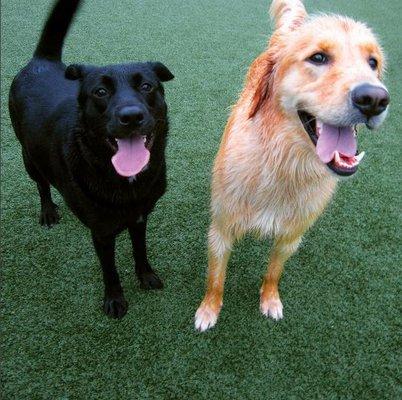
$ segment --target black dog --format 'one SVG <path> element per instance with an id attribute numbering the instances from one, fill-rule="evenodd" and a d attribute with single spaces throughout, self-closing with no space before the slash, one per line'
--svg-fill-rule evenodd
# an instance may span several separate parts
<path id="1" fill-rule="evenodd" d="M 111 317 L 120 318 L 127 312 L 127 305 L 115 265 L 115 237 L 124 230 L 128 229 L 132 240 L 135 262 L 135 271 L 142 288 L 149 289 L 162 288 L 162 283 L 150 266 L 146 252 L 146 231 L 147 217 L 166 188 L 165 148 L 168 130 L 167 110 L 162 82 L 173 79 L 172 73 L 160 62 L 134 63 L 101 67 L 85 65 L 73 65 L 66 67 L 61 61 L 63 42 L 80 1 L 76 0 L 60 0 L 56 4 L 47 21 L 33 57 L 26 67 L 16 76 L 11 86 L 9 102 L 10 115 L 15 132 L 21 144 L 24 163 L 29 176 L 37 183 L 41 204 L 40 224 L 49 227 L 58 222 L 59 218 L 56 206 L 51 199 L 50 185 L 54 186 L 63 196 L 67 204 L 84 225 L 90 228 L 95 249 L 101 263 L 105 288 L 104 312 Z"/>

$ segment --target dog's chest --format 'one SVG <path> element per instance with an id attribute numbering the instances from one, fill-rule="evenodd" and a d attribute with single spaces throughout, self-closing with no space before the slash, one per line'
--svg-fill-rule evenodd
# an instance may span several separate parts
<path id="1" fill-rule="evenodd" d="M 104 185 L 103 189 L 95 185 L 80 185 L 76 182 L 66 190 L 62 192 L 68 205 L 74 213 L 86 226 L 97 231 L 101 231 L 105 234 L 121 230 L 140 221 L 141 217 L 148 214 L 152 208 L 156 200 L 151 196 L 141 196 L 136 191 L 126 190 L 114 190 Z"/>
<path id="2" fill-rule="evenodd" d="M 215 166 L 213 188 L 212 211 L 216 217 L 223 216 L 226 223 L 239 232 L 255 231 L 263 235 L 284 234 L 294 230 L 299 230 L 311 224 L 323 210 L 331 197 L 336 185 L 336 180 L 325 168 L 303 142 L 297 142 L 290 132 L 285 131 L 268 140 L 261 140 L 262 134 L 254 131 L 250 126 L 246 130 L 244 124 L 236 124 L 232 129 L 223 149 L 218 155 Z"/>
<path id="3" fill-rule="evenodd" d="M 286 234 L 290 232 L 310 225 L 324 209 L 331 197 L 337 182 L 331 177 L 307 181 L 293 178 L 285 171 L 275 170 L 268 165 L 262 166 L 256 174 L 250 174 L 249 170 L 232 165 L 231 173 L 223 179 L 225 183 L 223 190 L 216 191 L 217 196 L 212 200 L 212 210 L 215 215 L 222 214 L 227 216 L 226 221 L 238 232 L 254 231 L 262 235 L 271 235 Z"/>
<path id="4" fill-rule="evenodd" d="M 298 185 L 294 181 L 288 184 L 271 176 L 271 181 L 263 181 L 256 191 L 255 197 L 250 193 L 249 203 L 251 212 L 247 230 L 256 230 L 264 235 L 276 234 L 284 234 L 303 226 L 309 225 L 323 210 L 333 193 L 333 189 L 328 182 L 316 182 L 305 185 Z"/>

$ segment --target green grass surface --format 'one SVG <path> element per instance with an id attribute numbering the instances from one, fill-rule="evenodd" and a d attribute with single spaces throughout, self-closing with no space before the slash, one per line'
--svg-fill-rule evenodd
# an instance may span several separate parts
<path id="1" fill-rule="evenodd" d="M 249 63 L 262 50 L 270 30 L 267 13 L 268 0 L 246 1 L 202 0 L 86 1 L 66 42 L 64 61 L 104 64 L 135 60 L 162 60 L 177 77 L 166 85 L 171 121 L 171 134 L 168 152 L 169 189 L 149 221 L 149 258 L 166 284 L 163 292 L 141 292 L 134 276 L 129 239 L 124 233 L 118 240 L 117 263 L 129 305 L 128 315 L 121 321 L 109 320 L 100 310 L 103 289 L 100 271 L 88 232 L 55 195 L 62 214 L 61 224 L 48 232 L 38 225 L 39 204 L 36 189 L 24 171 L 19 147 L 11 127 L 6 106 L 10 80 L 30 58 L 49 6 L 49 0 L 2 1 L 2 84 L 1 89 L 2 167 L 1 176 L 2 272 L 2 380 L 3 399 L 397 399 L 401 394 L 400 290 L 401 272 L 401 132 L 402 55 L 400 21 L 402 10 L 400 0 L 367 0 L 305 1 L 311 11 L 340 12 L 368 22 L 380 36 L 390 62 L 386 80 L 392 95 L 391 115 L 380 132 L 360 135 L 360 147 L 368 154 L 357 176 L 342 183 L 330 207 L 306 236 L 300 251 L 288 262 L 281 286 L 286 318 L 278 324 L 261 316 L 258 309 L 258 292 L 270 244 L 250 238 L 237 245 L 229 266 L 225 302 L 218 325 L 205 335 L 194 332 L 193 315 L 203 295 L 206 259 L 210 170 L 231 105 L 236 101 Z"/>

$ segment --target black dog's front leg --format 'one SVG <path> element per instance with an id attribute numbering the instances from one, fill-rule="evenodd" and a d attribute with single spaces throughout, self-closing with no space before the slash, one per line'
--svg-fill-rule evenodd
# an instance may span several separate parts
<path id="1" fill-rule="evenodd" d="M 109 316 L 113 318 L 121 318 L 126 314 L 128 306 L 124 296 L 119 277 L 115 264 L 115 236 L 100 237 L 93 233 L 92 232 L 92 237 L 97 256 L 99 258 L 103 273 L 103 277 L 105 292 L 103 308 L 104 312 Z"/>
<path id="2" fill-rule="evenodd" d="M 140 283 L 140 287 L 144 289 L 159 289 L 163 288 L 163 284 L 151 267 L 147 259 L 146 240 L 146 231 L 147 217 L 144 216 L 139 219 L 135 225 L 129 227 L 129 231 L 133 247 L 133 251 L 135 262 L 135 271 Z"/>

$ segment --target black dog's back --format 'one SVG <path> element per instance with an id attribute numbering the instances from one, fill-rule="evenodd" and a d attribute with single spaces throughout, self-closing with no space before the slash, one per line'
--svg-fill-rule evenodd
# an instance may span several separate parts
<path id="1" fill-rule="evenodd" d="M 25 166 L 30 176 L 36 181 L 43 180 L 53 185 L 59 190 L 63 189 L 59 184 L 62 180 L 58 178 L 59 172 L 57 166 L 61 160 L 55 153 L 54 149 L 69 139 L 67 137 L 76 124 L 78 112 L 76 101 L 79 88 L 77 82 L 65 79 L 65 65 L 58 61 L 51 60 L 34 57 L 20 72 L 14 79 L 10 90 L 9 105 L 9 112 L 16 135 L 23 147 L 23 154 Z M 52 224 L 58 221 L 58 216 L 50 219 L 49 223 Z M 63 129 L 57 129 L 58 125 L 63 125 Z M 54 168 L 48 168 L 50 164 Z M 58 132 L 57 136 L 53 132 Z"/>
<path id="2" fill-rule="evenodd" d="M 76 101 L 78 93 L 78 84 L 73 81 L 66 80 L 64 76 L 65 70 L 65 65 L 44 59 L 33 58 L 28 64 L 15 78 L 11 86 L 9 102 L 10 114 L 13 121 L 24 120 L 24 129 L 16 129 L 16 133 L 20 141 L 27 141 L 31 135 L 43 133 L 43 122 L 51 119 L 58 109 L 68 110 L 70 108 L 62 106 L 65 101 Z"/>
<path id="3" fill-rule="evenodd" d="M 50 227 L 59 221 L 56 205 L 52 201 L 50 185 L 54 186 L 62 195 L 66 203 L 74 213 L 91 231 L 93 243 L 102 267 L 105 289 L 104 310 L 107 315 L 120 318 L 125 314 L 127 307 L 114 262 L 114 250 L 115 236 L 128 228 L 132 241 L 135 259 L 135 270 L 142 287 L 147 289 L 162 288 L 162 283 L 151 268 L 147 258 L 145 234 L 148 215 L 165 191 L 166 185 L 165 151 L 168 129 L 167 108 L 164 98 L 163 82 L 173 79 L 171 72 L 160 62 L 132 63 L 102 67 L 75 64 L 67 67 L 61 61 L 63 42 L 80 1 L 76 0 L 59 0 L 54 7 L 46 23 L 33 57 L 15 78 L 10 89 L 9 106 L 13 127 L 21 144 L 24 164 L 29 176 L 36 182 L 41 202 L 40 224 Z"/>
<path id="4" fill-rule="evenodd" d="M 29 136 L 33 134 L 41 134 L 43 121 L 47 120 L 66 99 L 71 98 L 76 99 L 78 94 L 78 83 L 65 79 L 65 66 L 61 61 L 63 43 L 75 13 L 80 5 L 80 0 L 64 0 L 56 3 L 44 27 L 41 37 L 31 60 L 19 73 L 14 79 L 10 91 L 9 104 L 12 121 L 18 137 L 20 141 L 29 140 Z M 24 127 L 19 127 L 18 120 L 24 120 Z"/>

